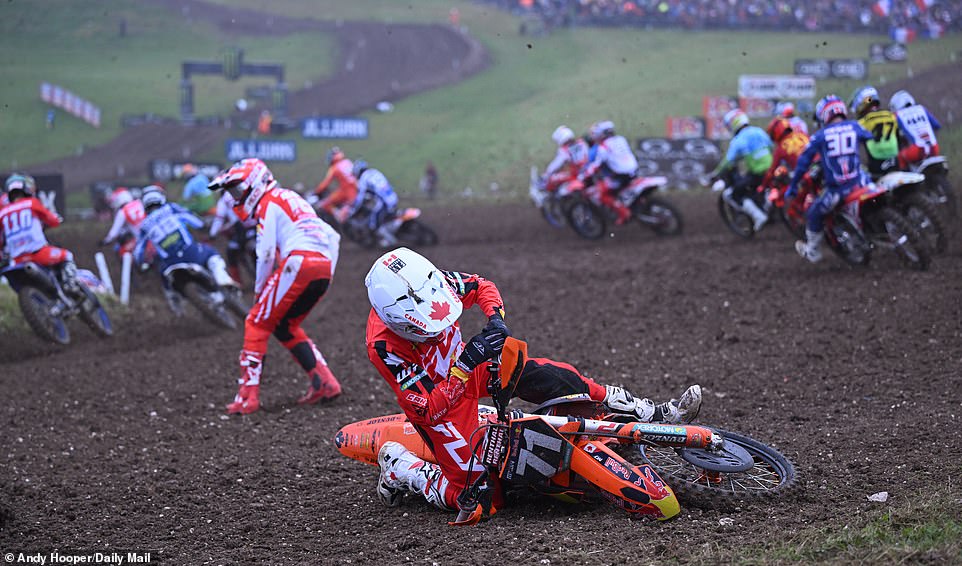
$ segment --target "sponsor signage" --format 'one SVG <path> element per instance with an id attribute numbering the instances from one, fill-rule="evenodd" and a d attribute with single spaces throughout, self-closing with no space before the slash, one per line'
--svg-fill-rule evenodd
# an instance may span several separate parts
<path id="1" fill-rule="evenodd" d="M 670 139 L 680 139 L 705 138 L 705 122 L 701 118 L 693 116 L 682 116 L 680 117 L 670 117 L 666 118 L 666 136 Z"/>
<path id="2" fill-rule="evenodd" d="M 867 60 L 863 59 L 838 59 L 831 62 L 831 74 L 833 78 L 844 78 L 862 80 L 866 79 L 868 75 L 868 69 L 869 65 Z"/>
<path id="3" fill-rule="evenodd" d="M 722 118 L 730 110 L 738 107 L 737 99 L 727 96 L 703 96 L 703 112 L 705 123 L 705 137 L 714 140 L 726 139 L 730 138 L 730 134 L 724 124 Z"/>
<path id="4" fill-rule="evenodd" d="M 738 82 L 738 96 L 744 98 L 769 99 L 814 99 L 816 95 L 815 86 L 815 78 L 811 76 L 777 75 L 740 75 Z"/>
<path id="5" fill-rule="evenodd" d="M 741 98 L 739 101 L 739 107 L 751 118 L 766 118 L 775 115 L 776 101 L 767 99 L 747 98 Z"/>
<path id="6" fill-rule="evenodd" d="M 368 135 L 368 122 L 367 118 L 345 117 L 313 117 L 302 120 L 302 137 L 310 139 L 366 139 Z"/>
<path id="7" fill-rule="evenodd" d="M 907 48 L 904 44 L 896 43 L 883 44 L 881 43 L 872 43 L 869 49 L 869 60 L 873 63 L 900 62 L 905 62 L 907 59 Z"/>
<path id="8" fill-rule="evenodd" d="M 686 139 L 644 138 L 637 140 L 635 152 L 639 161 L 639 174 L 643 176 L 666 176 L 669 180 L 669 186 L 680 188 L 688 188 L 698 184 L 702 176 L 713 169 L 722 158 L 722 150 L 716 142 L 706 138 Z"/>
<path id="9" fill-rule="evenodd" d="M 867 78 L 869 63 L 864 59 L 797 59 L 794 68 L 795 75 L 811 77 L 815 79 L 826 79 L 831 78 L 863 80 Z"/>
<path id="10" fill-rule="evenodd" d="M 261 139 L 257 140 L 241 139 L 230 139 L 225 142 L 225 152 L 227 160 L 232 162 L 247 158 L 258 158 L 265 161 L 282 162 L 295 162 L 297 155 L 295 141 L 287 140 L 277 140 Z"/>
<path id="11" fill-rule="evenodd" d="M 101 109 L 97 106 L 58 85 L 42 82 L 40 86 L 40 96 L 42 101 L 55 107 L 60 108 L 93 126 L 99 128 L 101 120 Z"/>
<path id="12" fill-rule="evenodd" d="M 794 65 L 794 74 L 800 76 L 809 76 L 818 79 L 826 79 L 830 77 L 831 73 L 831 62 L 827 59 L 796 59 Z"/>

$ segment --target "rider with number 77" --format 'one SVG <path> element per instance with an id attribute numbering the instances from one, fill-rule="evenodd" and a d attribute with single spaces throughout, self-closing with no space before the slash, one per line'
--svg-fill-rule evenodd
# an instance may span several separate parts
<path id="1" fill-rule="evenodd" d="M 823 238 L 824 219 L 852 190 L 863 184 L 863 174 L 859 152 L 861 142 L 873 139 L 872 134 L 866 130 L 856 121 L 847 119 L 845 103 L 836 95 L 829 95 L 819 101 L 815 110 L 815 119 L 822 127 L 811 139 L 809 145 L 799 159 L 789 188 L 785 196 L 787 200 L 795 197 L 798 185 L 817 155 L 822 157 L 823 191 L 807 210 L 806 241 L 797 241 L 795 247 L 798 254 L 814 264 L 822 259 L 820 248 Z"/>

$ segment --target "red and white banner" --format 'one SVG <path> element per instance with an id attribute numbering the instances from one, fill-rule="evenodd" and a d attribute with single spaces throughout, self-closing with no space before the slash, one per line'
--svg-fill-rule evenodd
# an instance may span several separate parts
<path id="1" fill-rule="evenodd" d="M 775 100 L 745 97 L 739 98 L 739 107 L 751 118 L 769 118 L 774 116 L 776 104 Z"/>
<path id="2" fill-rule="evenodd" d="M 681 116 L 679 117 L 670 117 L 666 118 L 666 137 L 673 140 L 684 139 L 705 138 L 705 126 L 704 122 L 701 118 L 694 116 Z"/>
<path id="3" fill-rule="evenodd" d="M 99 107 L 69 91 L 58 85 L 43 82 L 40 86 L 40 96 L 42 101 L 53 106 L 60 108 L 93 126 L 99 128 L 101 119 L 101 111 Z"/>

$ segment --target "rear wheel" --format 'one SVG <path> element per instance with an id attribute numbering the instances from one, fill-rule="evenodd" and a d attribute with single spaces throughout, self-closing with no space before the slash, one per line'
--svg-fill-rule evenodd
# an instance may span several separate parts
<path id="1" fill-rule="evenodd" d="M 182 293 L 191 304 L 200 311 L 203 316 L 211 322 L 223 328 L 232 329 L 236 328 L 237 324 L 233 315 L 227 309 L 225 299 L 218 301 L 216 295 L 212 292 L 206 290 L 199 284 L 191 280 L 184 284 Z"/>
<path id="2" fill-rule="evenodd" d="M 51 298 L 36 287 L 28 286 L 22 286 L 18 293 L 18 301 L 22 312 L 28 324 L 35 333 L 45 340 L 63 345 L 70 344 L 70 333 L 65 321 L 62 317 L 54 316 L 51 312 L 57 301 Z"/>
<path id="3" fill-rule="evenodd" d="M 871 220 L 878 228 L 880 237 L 884 238 L 886 244 L 891 246 L 896 254 L 905 265 L 917 270 L 926 270 L 930 262 L 930 253 L 928 247 L 922 238 L 903 215 L 889 207 L 883 207 L 875 212 Z"/>
<path id="4" fill-rule="evenodd" d="M 719 196 L 718 203 L 719 213 L 723 221 L 730 231 L 742 238 L 749 239 L 753 237 L 755 233 L 753 221 L 750 216 L 734 206 L 726 197 L 724 193 Z"/>
<path id="5" fill-rule="evenodd" d="M 926 172 L 927 182 L 930 189 L 936 194 L 940 204 L 944 206 L 949 217 L 954 218 L 958 217 L 958 208 L 956 195 L 945 170 L 940 170 L 933 173 Z"/>
<path id="6" fill-rule="evenodd" d="M 591 240 L 599 239 L 606 233 L 606 223 L 603 211 L 595 204 L 583 198 L 578 198 L 572 202 L 567 212 L 568 223 L 577 234 L 583 238 Z"/>
<path id="7" fill-rule="evenodd" d="M 725 447 L 720 451 L 666 448 L 654 446 L 639 446 L 642 459 L 653 467 L 661 478 L 667 482 L 679 497 L 700 504 L 763 499 L 784 494 L 796 485 L 797 477 L 794 467 L 790 460 L 773 448 L 746 436 L 731 432 L 714 429 L 725 438 Z"/>
<path id="8" fill-rule="evenodd" d="M 655 196 L 647 196 L 637 200 L 632 206 L 632 212 L 637 220 L 651 228 L 658 236 L 672 236 L 681 234 L 683 229 L 683 221 L 680 213 L 675 206 L 663 199 Z"/>
<path id="9" fill-rule="evenodd" d="M 401 241 L 416 246 L 436 245 L 439 240 L 437 233 L 431 228 L 425 224 L 415 219 L 404 222 L 398 229 L 395 236 Z"/>
<path id="10" fill-rule="evenodd" d="M 826 234 L 829 247 L 842 259 L 847 263 L 854 266 L 863 266 L 868 264 L 871 258 L 872 247 L 861 232 L 844 216 L 838 214 L 833 217 L 831 225 L 826 227 Z"/>
<path id="11" fill-rule="evenodd" d="M 920 235 L 931 250 L 941 253 L 947 249 L 948 243 L 943 220 L 932 204 L 921 195 L 916 193 L 908 196 L 904 202 L 903 209 L 906 219 L 916 228 Z"/>

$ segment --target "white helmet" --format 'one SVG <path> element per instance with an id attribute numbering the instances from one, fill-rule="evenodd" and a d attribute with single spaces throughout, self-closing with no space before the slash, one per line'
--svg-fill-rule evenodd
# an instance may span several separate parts
<path id="1" fill-rule="evenodd" d="M 575 136 L 573 131 L 569 127 L 562 125 L 556 128 L 552 135 L 552 139 L 559 147 L 573 140 Z"/>
<path id="2" fill-rule="evenodd" d="M 456 322 L 463 310 L 463 305 L 440 271 L 428 260 L 412 250 L 403 247 L 386 253 L 377 259 L 365 278 L 369 299 L 377 315 L 393 332 L 406 339 L 415 342 L 423 342 L 440 334 Z"/>
<path id="3" fill-rule="evenodd" d="M 911 106 L 915 105 L 916 103 L 913 96 L 905 90 L 899 90 L 891 96 L 889 104 L 890 110 L 895 111 Z"/>

